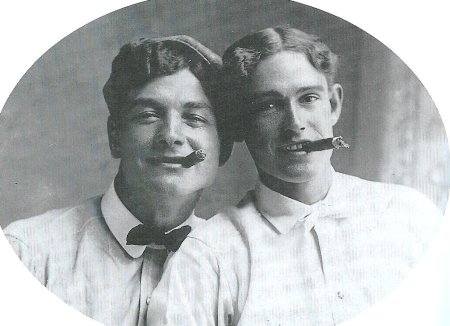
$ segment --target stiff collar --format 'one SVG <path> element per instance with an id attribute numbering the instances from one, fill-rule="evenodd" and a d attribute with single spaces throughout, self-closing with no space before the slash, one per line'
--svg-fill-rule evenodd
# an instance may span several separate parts
<path id="1" fill-rule="evenodd" d="M 114 187 L 114 181 L 104 195 L 101 202 L 101 208 L 105 221 L 115 238 L 121 246 L 131 257 L 136 258 L 141 257 L 144 251 L 147 247 L 155 249 L 165 250 L 164 246 L 152 244 L 147 246 L 143 245 L 126 245 L 126 239 L 129 231 L 138 225 L 142 224 L 125 206 L 120 199 L 117 194 Z M 195 216 L 193 211 L 187 220 L 174 229 L 181 227 L 185 225 L 189 225 L 194 228 L 203 221 L 203 220 Z"/>
<path id="2" fill-rule="evenodd" d="M 345 203 L 343 196 L 340 174 L 333 171 L 333 178 L 331 186 L 325 198 L 311 205 L 305 204 L 274 191 L 266 186 L 259 180 L 255 189 L 255 204 L 261 215 L 265 218 L 274 226 L 276 230 L 282 234 L 286 234 L 299 222 L 304 222 L 307 229 L 312 228 L 318 215 L 326 214 L 326 210 L 337 208 L 342 208 L 341 203 Z"/>

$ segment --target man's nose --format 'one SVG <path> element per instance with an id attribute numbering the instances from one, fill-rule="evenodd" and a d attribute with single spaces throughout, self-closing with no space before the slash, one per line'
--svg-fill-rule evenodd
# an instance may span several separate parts
<path id="1" fill-rule="evenodd" d="M 185 138 L 183 131 L 181 117 L 175 114 L 167 114 L 163 120 L 158 131 L 157 138 L 157 145 L 171 147 L 175 145 L 183 145 Z"/>
<path id="2" fill-rule="evenodd" d="M 299 104 L 293 103 L 289 103 L 285 109 L 284 124 L 284 130 L 289 133 L 293 133 L 295 134 L 300 133 L 306 130 L 307 123 L 306 114 Z"/>

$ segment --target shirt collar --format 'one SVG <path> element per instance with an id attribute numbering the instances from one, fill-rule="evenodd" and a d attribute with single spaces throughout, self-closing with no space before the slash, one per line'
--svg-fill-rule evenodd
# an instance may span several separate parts
<path id="1" fill-rule="evenodd" d="M 336 207 L 339 202 L 342 202 L 340 175 L 333 170 L 333 178 L 331 186 L 325 198 L 318 202 L 311 205 L 308 205 L 283 195 L 274 191 L 266 186 L 259 180 L 255 189 L 255 200 L 256 206 L 264 218 L 265 218 L 282 234 L 286 234 L 300 221 L 305 221 L 308 216 L 313 212 L 317 211 L 324 208 Z"/>
<path id="2" fill-rule="evenodd" d="M 129 231 L 138 225 L 142 224 L 125 206 L 120 199 L 117 194 L 114 187 L 114 181 L 104 195 L 101 202 L 101 208 L 105 221 L 116 240 L 118 241 L 121 246 L 131 257 L 136 258 L 141 257 L 144 251 L 148 246 L 154 249 L 165 249 L 165 247 L 161 245 L 126 245 L 126 239 Z M 188 218 L 174 230 L 185 225 L 189 225 L 194 228 L 203 220 L 194 215 L 194 211 Z"/>

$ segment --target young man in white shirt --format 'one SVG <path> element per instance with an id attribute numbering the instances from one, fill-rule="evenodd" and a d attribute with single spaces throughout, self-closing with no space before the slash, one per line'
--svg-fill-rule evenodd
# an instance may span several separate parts
<path id="1" fill-rule="evenodd" d="M 68 304 L 90 317 L 107 325 L 144 325 L 150 295 L 160 279 L 165 261 L 170 251 L 175 251 L 190 230 L 204 221 L 194 215 L 194 209 L 203 189 L 214 181 L 219 165 L 228 159 L 232 143 L 220 142 L 218 122 L 219 117 L 215 102 L 222 59 L 197 41 L 187 36 L 176 36 L 158 39 L 143 39 L 123 46 L 113 62 L 111 75 L 104 87 L 104 96 L 109 109 L 108 132 L 112 156 L 121 160 L 117 176 L 105 194 L 88 200 L 79 206 L 50 211 L 42 215 L 12 223 L 3 232 L 23 262 L 40 282 Z M 187 162 L 185 158 L 198 149 L 207 153 L 203 160 Z"/>
<path id="2" fill-rule="evenodd" d="M 169 263 L 160 284 L 153 294 L 147 321 L 152 325 L 333 325 L 350 318 L 379 299 L 400 282 L 423 254 L 441 216 L 436 207 L 422 195 L 406 187 L 368 181 L 335 172 L 330 161 L 332 150 L 306 151 L 307 143 L 333 137 L 333 127 L 340 118 L 343 95 L 342 87 L 334 81 L 338 58 L 319 39 L 293 28 L 282 27 L 267 29 L 250 34 L 229 47 L 223 56 L 230 124 L 235 132 L 234 141 L 245 141 L 258 170 L 259 182 L 236 207 L 225 209 L 191 234 Z"/>

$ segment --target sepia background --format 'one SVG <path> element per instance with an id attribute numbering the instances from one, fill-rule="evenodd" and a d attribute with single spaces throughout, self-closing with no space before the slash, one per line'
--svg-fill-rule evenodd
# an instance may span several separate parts
<path id="1" fill-rule="evenodd" d="M 140 3 L 100 18 L 74 32 L 54 46 L 36 62 L 18 84 L 8 100 L 0 116 L 0 160 L 1 164 L 0 193 L 0 225 L 4 227 L 13 220 L 38 214 L 53 208 L 74 205 L 85 199 L 104 192 L 111 182 L 117 169 L 118 161 L 110 158 L 106 129 L 107 108 L 102 95 L 102 88 L 109 75 L 112 60 L 123 43 L 142 37 L 156 37 L 188 33 L 220 54 L 230 44 L 247 33 L 271 26 L 286 24 L 320 36 L 340 57 L 341 63 L 337 81 L 344 86 L 344 104 L 342 116 L 335 130 L 335 135 L 342 135 L 351 146 L 349 151 L 335 152 L 333 162 L 336 170 L 369 179 L 404 184 L 417 189 L 427 195 L 443 211 L 446 205 L 449 185 L 449 158 L 448 145 L 441 119 L 428 93 L 407 66 L 393 53 L 370 35 L 339 18 L 306 6 L 286 1 L 198 1 L 194 3 L 182 0 L 170 1 L 161 0 Z M 256 174 L 251 160 L 243 144 L 236 144 L 230 161 L 221 170 L 216 184 L 205 192 L 198 210 L 200 216 L 208 217 L 222 206 L 236 203 L 255 182 Z"/>

